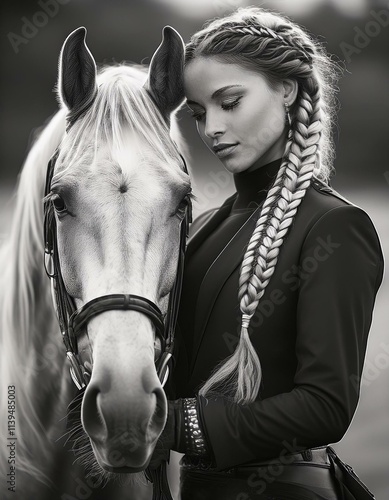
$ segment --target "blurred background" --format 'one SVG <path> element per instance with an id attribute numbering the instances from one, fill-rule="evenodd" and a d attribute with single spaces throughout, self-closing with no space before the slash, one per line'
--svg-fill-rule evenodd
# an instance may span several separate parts
<path id="1" fill-rule="evenodd" d="M 254 5 L 276 10 L 293 18 L 317 37 L 344 67 L 344 74 L 339 83 L 339 101 L 340 107 L 335 135 L 336 147 L 335 175 L 332 179 L 332 186 L 351 201 L 366 210 L 372 219 L 380 236 L 385 254 L 389 256 L 389 167 L 388 156 L 389 122 L 388 118 L 389 100 L 388 92 L 389 72 L 388 56 L 389 26 L 389 2 L 381 0 L 291 0 L 257 1 L 235 0 L 27 0 L 1 1 L 1 63 L 0 121 L 1 133 L 0 172 L 0 239 L 6 237 L 7 225 L 12 213 L 12 196 L 23 161 L 36 130 L 58 109 L 53 89 L 56 82 L 58 57 L 63 41 L 72 30 L 83 25 L 88 29 L 87 42 L 97 62 L 103 64 L 125 61 L 148 64 L 154 51 L 161 41 L 161 29 L 168 24 L 177 29 L 185 41 L 208 19 L 226 14 L 239 6 Z M 336 447 L 343 460 L 350 462 L 379 500 L 389 499 L 388 473 L 389 467 L 389 361 L 388 312 L 389 287 L 386 273 L 378 296 L 371 330 L 359 408 L 347 434 Z M 198 201 L 194 206 L 195 215 L 212 206 L 217 206 L 234 191 L 232 178 L 209 152 L 197 136 L 194 121 L 184 108 L 178 115 L 183 134 L 189 145 L 189 164 Z"/>

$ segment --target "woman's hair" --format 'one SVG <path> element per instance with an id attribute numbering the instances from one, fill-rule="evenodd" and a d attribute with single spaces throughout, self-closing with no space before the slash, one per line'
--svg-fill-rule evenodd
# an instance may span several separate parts
<path id="1" fill-rule="evenodd" d="M 239 343 L 234 353 L 219 365 L 199 391 L 200 395 L 222 394 L 241 404 L 253 402 L 258 396 L 261 382 L 261 365 L 257 354 L 249 338 L 248 329 L 250 321 L 275 269 L 282 244 L 313 177 L 327 183 L 332 173 L 333 150 L 332 129 L 336 106 L 335 94 L 339 68 L 327 55 L 324 48 L 315 41 L 299 26 L 283 16 L 260 8 L 251 7 L 238 9 L 229 16 L 211 21 L 200 31 L 193 36 L 186 47 L 185 65 L 197 57 L 216 57 L 219 61 L 236 64 L 259 73 L 266 78 L 270 86 L 275 89 L 286 79 L 296 80 L 298 87 L 297 97 L 290 109 L 290 125 L 288 138 L 282 162 L 275 180 L 268 192 L 243 258 L 239 281 L 239 296 L 242 323 Z"/>

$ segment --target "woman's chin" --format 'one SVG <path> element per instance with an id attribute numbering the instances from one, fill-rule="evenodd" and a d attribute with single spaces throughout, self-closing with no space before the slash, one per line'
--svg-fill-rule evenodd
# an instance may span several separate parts
<path id="1" fill-rule="evenodd" d="M 248 169 L 250 165 L 246 162 L 241 162 L 243 161 L 236 158 L 226 158 L 224 159 L 220 159 L 221 162 L 226 170 L 232 174 L 236 174 L 244 171 Z"/>

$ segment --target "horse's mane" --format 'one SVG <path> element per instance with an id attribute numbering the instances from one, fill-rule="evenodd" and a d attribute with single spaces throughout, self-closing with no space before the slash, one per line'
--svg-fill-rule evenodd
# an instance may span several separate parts
<path id="1" fill-rule="evenodd" d="M 10 233 L 0 251 L 0 306 L 1 336 L 0 340 L 1 378 L 4 385 L 0 393 L 0 406 L 3 416 L 7 416 L 7 386 L 11 385 L 15 386 L 16 398 L 16 426 L 18 470 L 34 469 L 33 464 L 25 458 L 34 450 L 27 450 L 27 436 L 30 443 L 42 441 L 42 426 L 35 410 L 36 403 L 29 382 L 35 376 L 34 369 L 37 361 L 34 337 L 39 333 L 35 326 L 40 323 L 40 314 L 52 310 L 44 305 L 49 305 L 48 281 L 42 268 L 43 258 L 43 244 L 42 201 L 47 163 L 64 134 L 65 126 L 65 111 L 60 111 L 54 116 L 43 130 L 27 156 L 17 187 L 16 202 Z M 7 418 L 2 418 L 3 423 L 1 435 L 2 445 L 1 454 L 6 455 Z M 5 458 L 0 465 L 5 468 L 7 463 Z M 47 317 L 47 328 L 53 322 Z"/>
<path id="2" fill-rule="evenodd" d="M 114 141 L 119 139 L 121 125 L 125 119 L 162 159 L 177 156 L 177 149 L 172 142 L 173 137 L 181 152 L 186 150 L 174 117 L 171 123 L 171 134 L 158 110 L 143 88 L 147 75 L 144 68 L 133 65 L 118 65 L 102 68 L 98 75 L 99 92 L 93 104 L 82 120 L 71 128 L 65 142 L 66 109 L 60 109 L 43 128 L 28 154 L 19 177 L 16 196 L 16 204 L 9 232 L 0 250 L 0 370 L 3 386 L 0 392 L 0 409 L 2 417 L 1 448 L 1 468 L 8 471 L 6 439 L 7 435 L 7 385 L 14 385 L 16 389 L 16 423 L 18 471 L 23 470 L 38 475 L 44 471 L 37 457 L 44 456 L 46 433 L 38 405 L 44 412 L 49 401 L 40 399 L 45 391 L 52 395 L 51 404 L 57 406 L 59 390 L 64 379 L 65 355 L 53 310 L 50 292 L 50 285 L 43 268 L 43 201 L 46 170 L 49 159 L 59 145 L 64 144 L 61 155 L 73 157 L 78 154 L 88 154 L 91 150 L 90 144 L 98 144 L 102 134 Z M 39 355 L 43 352 L 47 338 L 58 354 L 46 364 L 52 379 L 42 381 L 41 392 L 33 389 L 39 374 L 37 363 Z M 55 421 L 66 415 L 60 414 Z"/>

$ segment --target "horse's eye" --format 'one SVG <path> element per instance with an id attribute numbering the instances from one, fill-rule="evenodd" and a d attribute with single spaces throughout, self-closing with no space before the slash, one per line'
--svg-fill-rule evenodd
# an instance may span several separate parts
<path id="1" fill-rule="evenodd" d="M 59 195 L 55 195 L 55 196 L 52 200 L 53 205 L 55 209 L 58 213 L 63 213 L 67 211 L 66 205 L 64 201 Z"/>
<path id="2" fill-rule="evenodd" d="M 182 200 L 178 206 L 176 212 L 176 214 L 180 217 L 184 217 L 190 200 L 188 195 L 186 195 Z"/>

